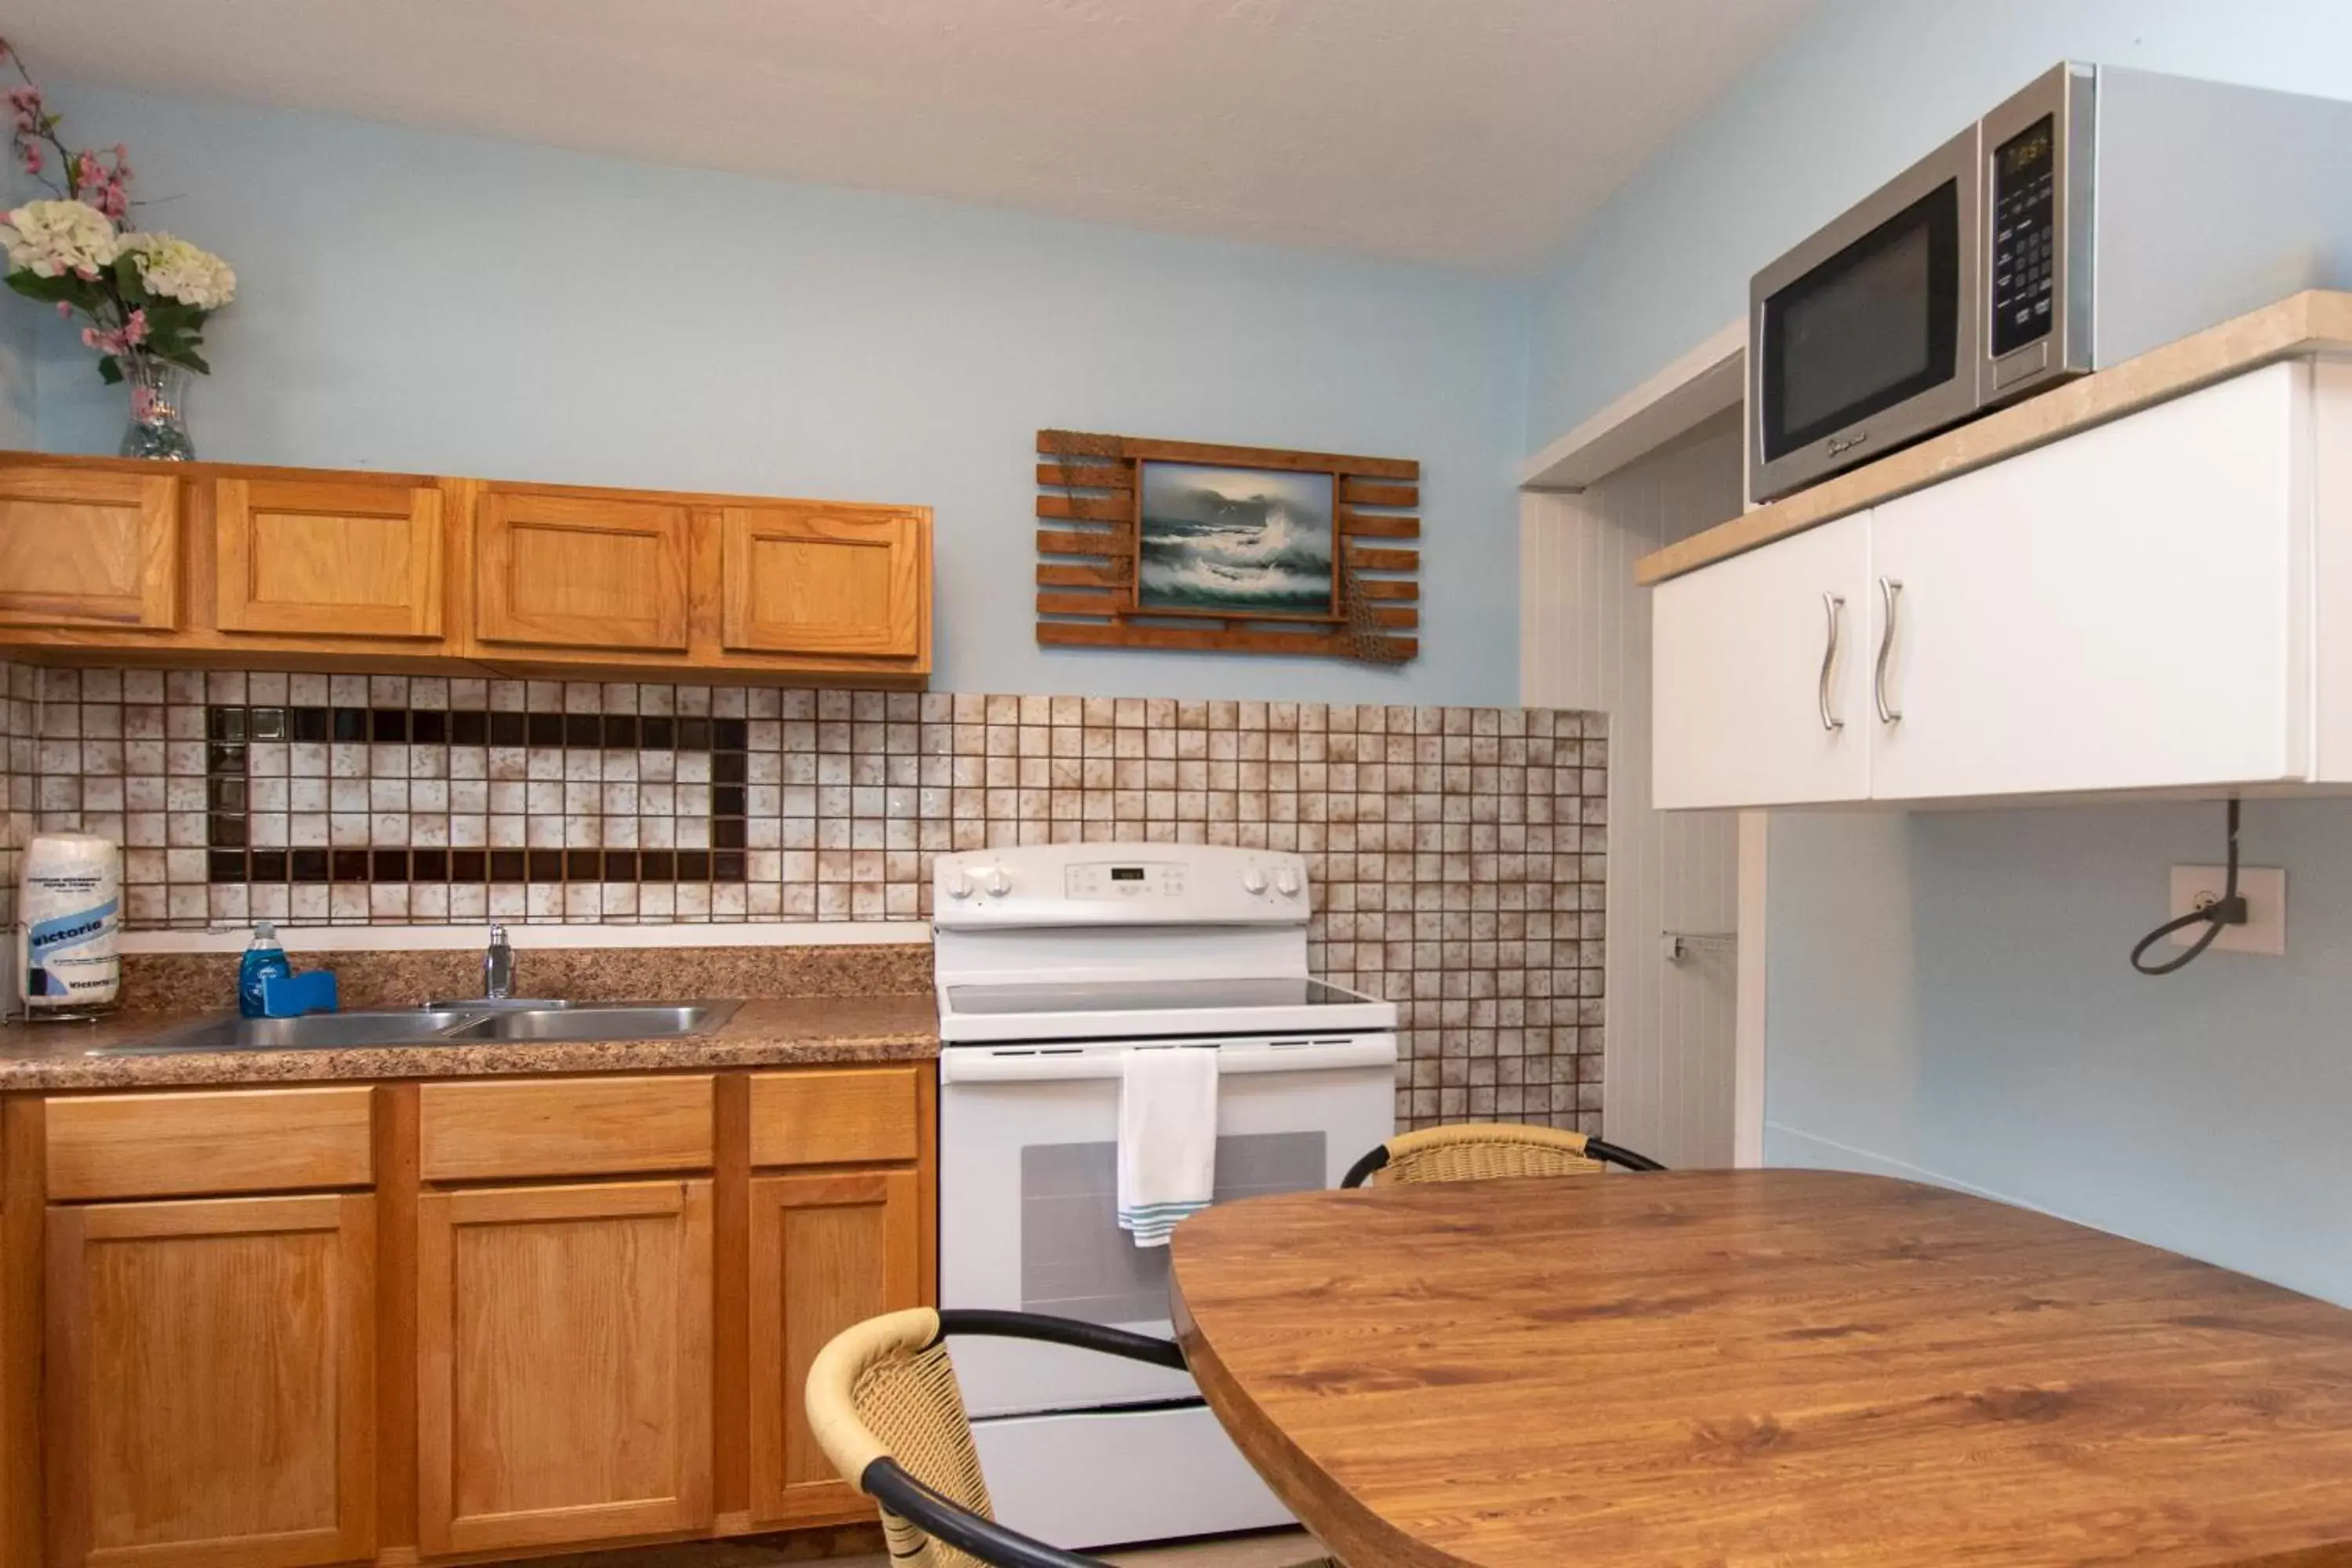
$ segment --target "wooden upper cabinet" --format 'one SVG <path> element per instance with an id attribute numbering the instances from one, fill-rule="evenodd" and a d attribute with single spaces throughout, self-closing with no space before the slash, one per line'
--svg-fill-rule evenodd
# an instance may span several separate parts
<path id="1" fill-rule="evenodd" d="M 46 466 L 0 467 L 0 625 L 169 632 L 179 625 L 179 478 L 116 468 Z"/>
<path id="2" fill-rule="evenodd" d="M 917 510 L 792 503 L 727 506 L 720 510 L 722 646 L 727 651 L 916 660 L 924 657 L 930 548 L 927 518 Z"/>
<path id="3" fill-rule="evenodd" d="M 688 647 L 690 517 L 686 505 L 662 499 L 544 490 L 495 484 L 484 487 L 476 510 L 477 636 L 485 642 L 681 653 Z"/>
<path id="4" fill-rule="evenodd" d="M 48 1218 L 48 1562 L 55 1567 L 294 1568 L 371 1558 L 374 1546 L 374 1199 L 364 1195 L 307 1195 L 50 1208 Z"/>
<path id="5" fill-rule="evenodd" d="M 224 632 L 307 636 L 427 638 L 439 637 L 443 623 L 445 528 L 441 491 L 432 483 L 337 476 L 310 479 L 223 478 L 213 482 L 216 625 Z"/>
<path id="6" fill-rule="evenodd" d="M 418 1484 L 420 1543 L 429 1554 L 509 1552 L 702 1529 L 711 1518 L 713 1184 L 704 1178 L 428 1192 L 417 1204 Z"/>

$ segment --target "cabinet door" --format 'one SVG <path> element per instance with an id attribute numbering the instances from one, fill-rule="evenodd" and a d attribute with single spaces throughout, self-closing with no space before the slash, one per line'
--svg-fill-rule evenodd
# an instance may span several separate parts
<path id="1" fill-rule="evenodd" d="M 921 1304 L 919 1192 L 913 1170 L 772 1175 L 751 1181 L 751 1512 L 756 1522 L 780 1523 L 854 1513 L 870 1505 L 841 1479 L 810 1434 L 803 1398 L 806 1375 L 814 1355 L 836 1332 L 864 1319 Z"/>
<path id="2" fill-rule="evenodd" d="M 683 505 L 654 500 L 553 493 L 508 486 L 487 486 L 477 507 L 477 634 L 484 641 L 566 647 L 683 652 L 688 646 L 689 514 Z"/>
<path id="3" fill-rule="evenodd" d="M 699 1179 L 425 1194 L 418 1202 L 419 1506 L 421 1543 L 429 1553 L 510 1550 L 701 1529 L 710 1521 L 712 1184 Z"/>
<path id="4" fill-rule="evenodd" d="M 0 625 L 172 630 L 178 625 L 179 536 L 177 478 L 119 470 L 23 466 L 0 470 Z"/>
<path id="5" fill-rule="evenodd" d="M 924 652 L 923 622 L 929 572 L 928 525 L 915 514 L 831 509 L 813 504 L 729 507 L 722 510 L 721 643 L 730 651 L 916 658 Z"/>
<path id="6" fill-rule="evenodd" d="M 48 1213 L 48 1461 L 51 1563 L 281 1568 L 365 1559 L 373 1552 L 373 1201 L 366 1195 L 318 1195 L 54 1207 Z"/>
<path id="7" fill-rule="evenodd" d="M 1663 584 L 1653 598 L 1653 795 L 1658 808 L 1729 807 L 1864 799 L 1870 787 L 1867 618 L 1870 541 L 1865 515 L 1843 519 Z"/>
<path id="8" fill-rule="evenodd" d="M 2281 363 L 1883 504 L 1873 515 L 1873 647 L 1894 611 L 1885 686 L 1892 722 L 1873 719 L 1873 795 L 1895 800 L 2238 783 L 2304 776 L 2309 626 L 2304 601 L 2309 566 L 2308 366 Z"/>
<path id="9" fill-rule="evenodd" d="M 217 626 L 225 632 L 340 637 L 436 637 L 442 630 L 444 525 L 440 491 L 433 485 L 339 478 L 313 479 L 221 479 L 214 486 Z"/>

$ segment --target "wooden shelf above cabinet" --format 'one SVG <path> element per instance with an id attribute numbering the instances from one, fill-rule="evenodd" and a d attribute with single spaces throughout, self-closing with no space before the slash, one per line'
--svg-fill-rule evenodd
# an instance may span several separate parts
<path id="1" fill-rule="evenodd" d="M 848 686 L 921 687 L 931 667 L 931 516 L 928 508 L 505 482 L 473 479 L 0 452 L 0 647 L 20 661 L 241 666 L 626 679 L 667 673 L 722 684 L 815 680 Z"/>

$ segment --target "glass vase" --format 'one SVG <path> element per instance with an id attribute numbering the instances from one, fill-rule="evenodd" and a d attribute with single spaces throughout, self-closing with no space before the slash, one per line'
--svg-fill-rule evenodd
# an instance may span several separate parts
<path id="1" fill-rule="evenodd" d="M 130 399 L 130 420 L 119 449 L 121 457 L 178 461 L 191 461 L 196 456 L 184 422 L 184 400 L 191 374 L 183 367 L 144 355 L 125 355 L 120 361 Z"/>

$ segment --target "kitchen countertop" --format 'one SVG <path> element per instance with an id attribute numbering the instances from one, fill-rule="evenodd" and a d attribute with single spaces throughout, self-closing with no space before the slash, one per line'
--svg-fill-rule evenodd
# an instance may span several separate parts
<path id="1" fill-rule="evenodd" d="M 723 1026 L 705 1035 L 627 1041 L 425 1044 L 334 1049 L 267 1050 L 89 1057 L 93 1047 L 146 1043 L 205 1015 L 186 1010 L 122 1013 L 91 1024 L 47 1024 L 0 1027 L 0 1091 L 47 1091 L 434 1078 L 924 1061 L 936 1058 L 940 1045 L 934 998 L 925 994 L 749 999 Z"/>
<path id="2" fill-rule="evenodd" d="M 1649 586 L 2198 388 L 2268 363 L 2309 354 L 2352 352 L 2352 291 L 2307 290 L 1979 417 L 1643 556 L 1634 563 L 1636 583 Z"/>

